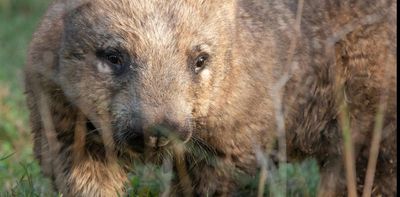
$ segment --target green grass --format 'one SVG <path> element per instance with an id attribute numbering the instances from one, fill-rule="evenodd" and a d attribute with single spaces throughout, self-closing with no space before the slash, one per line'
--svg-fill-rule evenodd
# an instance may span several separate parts
<path id="1" fill-rule="evenodd" d="M 39 167 L 32 154 L 32 144 L 28 124 L 28 112 L 25 105 L 25 100 L 23 92 L 23 80 L 22 69 L 25 63 L 27 48 L 33 32 L 46 8 L 49 0 L 0 0 L 0 196 L 58 196 L 52 192 L 50 181 L 41 175 Z M 282 192 L 276 189 L 288 178 L 286 196 L 315 196 L 319 180 L 318 166 L 314 160 L 308 160 L 302 163 L 282 165 L 278 168 L 269 172 L 264 195 L 269 196 L 284 196 Z M 132 196 L 157 196 L 169 186 L 165 184 L 175 175 L 161 172 L 158 167 L 149 165 L 136 168 L 138 170 L 130 175 L 130 187 L 127 192 Z M 259 177 L 245 177 L 241 194 L 246 195 L 256 196 Z"/>
<path id="2" fill-rule="evenodd" d="M 49 181 L 41 176 L 38 164 L 33 158 L 31 140 L 28 127 L 28 113 L 25 105 L 25 101 L 23 91 L 23 82 L 22 69 L 24 65 L 28 44 L 31 38 L 32 33 L 37 25 L 41 16 L 45 10 L 48 0 L 0 0 L 0 196 L 54 196 L 49 189 Z"/>

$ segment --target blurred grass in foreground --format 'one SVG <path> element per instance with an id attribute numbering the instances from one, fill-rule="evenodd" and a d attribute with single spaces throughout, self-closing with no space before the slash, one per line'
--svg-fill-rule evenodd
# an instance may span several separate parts
<path id="1" fill-rule="evenodd" d="M 49 0 L 0 0 L 0 196 L 57 196 L 51 190 L 51 183 L 40 174 L 39 167 L 32 154 L 32 144 L 28 126 L 28 112 L 25 105 L 23 90 L 23 78 L 21 70 L 25 63 L 27 48 L 33 32 L 46 8 Z M 284 164 L 274 171 L 268 172 L 269 176 L 264 194 L 270 196 L 315 196 L 319 181 L 318 167 L 314 160 L 309 160 L 299 164 Z M 130 196 L 157 196 L 164 192 L 168 185 L 164 185 L 175 175 L 162 173 L 158 167 L 148 165 L 143 167 L 138 166 L 137 171 L 130 176 L 130 187 L 127 191 Z M 250 196 L 257 196 L 258 176 L 244 178 L 242 191 L 237 195 Z M 288 191 L 283 193 L 277 189 L 282 181 L 288 179 Z M 284 175 L 289 177 L 280 177 Z"/>
<path id="2" fill-rule="evenodd" d="M 37 162 L 33 160 L 32 147 L 28 125 L 28 113 L 25 105 L 25 101 L 23 91 L 23 82 L 22 69 L 24 65 L 28 44 L 31 38 L 32 33 L 37 25 L 48 3 L 48 0 L 0 0 L 0 196 L 54 196 L 49 191 L 49 182 L 40 175 L 40 171 Z"/>

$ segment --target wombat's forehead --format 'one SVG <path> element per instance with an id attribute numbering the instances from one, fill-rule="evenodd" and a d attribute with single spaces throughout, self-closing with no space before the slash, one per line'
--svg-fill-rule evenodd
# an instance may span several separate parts
<path id="1" fill-rule="evenodd" d="M 196 18 L 191 18 L 202 13 L 206 7 L 199 5 L 199 1 L 191 0 L 169 0 L 165 1 L 155 0 L 94 0 L 94 1 L 89 2 L 93 4 L 94 10 L 96 10 L 102 14 L 117 19 L 121 19 L 123 20 L 130 19 L 136 22 L 141 25 L 148 20 L 159 18 L 164 18 L 170 20 L 176 20 L 171 22 L 180 21 L 185 22 L 189 22 L 194 20 Z M 192 20 L 186 20 L 190 18 Z"/>
<path id="2" fill-rule="evenodd" d="M 115 31 L 120 34 L 133 35 L 136 43 L 139 39 L 146 42 L 153 41 L 158 45 L 169 44 L 170 41 L 183 36 L 179 34 L 191 34 L 196 32 L 196 28 L 201 28 L 207 19 L 204 15 L 205 10 L 207 6 L 201 5 L 200 1 L 196 0 L 170 0 L 166 1 L 154 0 L 95 0 L 90 2 L 93 11 L 96 12 L 95 16 L 103 17 L 107 23 L 107 26 L 111 27 L 110 31 Z M 146 43 L 151 45 L 154 43 Z"/>

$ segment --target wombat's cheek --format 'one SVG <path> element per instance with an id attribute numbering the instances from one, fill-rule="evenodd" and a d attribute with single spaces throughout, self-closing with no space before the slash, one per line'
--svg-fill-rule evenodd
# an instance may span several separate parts
<path id="1" fill-rule="evenodd" d="M 124 152 L 126 151 L 131 152 L 130 150 L 136 153 L 141 153 L 144 149 L 144 136 L 141 127 L 140 118 L 139 120 L 138 115 L 135 111 L 132 106 L 131 100 L 125 95 L 118 95 L 111 102 L 110 109 L 111 119 L 111 124 L 113 132 L 113 137 L 116 147 Z"/>
<path id="2" fill-rule="evenodd" d="M 106 78 L 102 78 L 97 75 L 97 73 L 90 69 L 90 65 L 84 64 L 64 64 L 60 69 L 58 76 L 59 84 L 61 87 L 63 94 L 67 97 L 70 102 L 81 110 L 88 116 L 99 118 L 99 114 L 103 114 L 108 112 L 109 107 L 111 100 L 111 87 L 112 83 Z"/>
<path id="3" fill-rule="evenodd" d="M 110 66 L 105 63 L 100 61 L 96 61 L 94 64 L 94 67 L 98 73 L 105 74 L 111 74 L 112 72 L 112 68 L 111 70 Z"/>

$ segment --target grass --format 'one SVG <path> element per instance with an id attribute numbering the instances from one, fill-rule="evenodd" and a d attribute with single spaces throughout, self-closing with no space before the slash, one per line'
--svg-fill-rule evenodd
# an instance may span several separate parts
<path id="1" fill-rule="evenodd" d="M 47 0 L 0 0 L 0 196 L 54 196 L 49 189 L 49 181 L 41 176 L 38 164 L 33 158 L 31 141 L 28 126 L 28 114 L 26 109 L 22 83 L 23 79 L 21 71 L 24 65 L 25 61 L 27 47 L 32 34 L 48 2 Z"/>
<path id="2" fill-rule="evenodd" d="M 39 167 L 33 156 L 32 149 L 32 143 L 28 123 L 28 112 L 26 108 L 22 82 L 23 78 L 21 71 L 24 65 L 29 40 L 43 13 L 49 0 L 0 0 L 0 196 L 58 196 L 52 190 L 49 180 L 41 175 Z M 286 164 L 268 170 L 268 177 L 265 182 L 264 196 L 316 196 L 319 180 L 318 166 L 314 160 L 307 160 L 301 163 Z M 147 165 L 140 167 L 130 175 L 130 186 L 127 193 L 131 196 L 158 196 L 168 189 L 167 183 L 176 175 L 169 173 L 164 173 L 159 167 Z M 240 177 L 244 180 L 240 195 L 251 196 L 256 196 L 259 185 L 259 176 L 254 177 Z M 278 190 L 284 185 L 287 190 L 283 191 Z"/>

